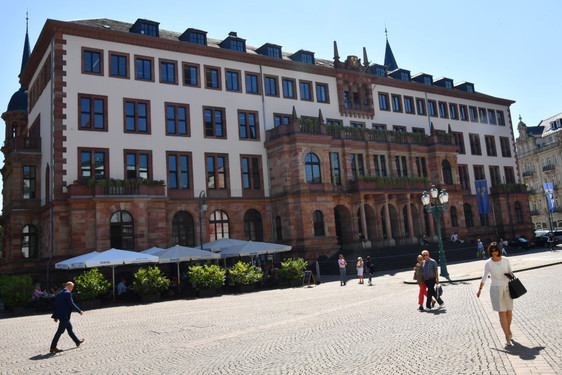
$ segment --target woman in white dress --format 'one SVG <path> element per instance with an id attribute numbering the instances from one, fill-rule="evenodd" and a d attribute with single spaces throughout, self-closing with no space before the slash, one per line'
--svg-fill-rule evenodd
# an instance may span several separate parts
<path id="1" fill-rule="evenodd" d="M 357 267 L 357 271 L 359 279 L 359 284 L 363 284 L 364 282 L 363 276 L 364 268 L 364 263 L 362 259 L 362 257 L 358 257 Z"/>
<path id="2" fill-rule="evenodd" d="M 502 250 L 500 245 L 493 241 L 488 248 L 488 253 L 491 257 L 485 264 L 484 272 L 479 289 L 476 297 L 480 297 L 481 291 L 489 274 L 491 278 L 490 295 L 492 306 L 494 311 L 498 311 L 501 326 L 506 338 L 506 345 L 511 346 L 512 334 L 510 329 L 512 320 L 513 300 L 509 293 L 508 283 L 509 279 L 505 274 L 513 275 L 510 263 L 507 257 L 502 257 Z"/>

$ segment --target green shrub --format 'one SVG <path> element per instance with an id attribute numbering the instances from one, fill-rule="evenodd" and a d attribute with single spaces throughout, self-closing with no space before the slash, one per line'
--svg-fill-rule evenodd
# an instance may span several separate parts
<path id="1" fill-rule="evenodd" d="M 305 268 L 306 270 L 307 262 L 302 258 L 298 258 L 296 259 L 285 259 L 285 261 L 281 262 L 281 268 L 279 272 L 280 276 L 285 279 L 292 280 L 301 280 L 304 276 Z"/>
<path id="2" fill-rule="evenodd" d="M 25 306 L 31 302 L 34 291 L 31 277 L 28 275 L 14 276 L 2 275 L 0 278 L 0 299 L 4 301 L 5 305 L 10 308 L 18 306 Z"/>
<path id="3" fill-rule="evenodd" d="M 247 285 L 254 284 L 258 282 L 262 279 L 263 275 L 258 269 L 258 268 L 249 263 L 238 261 L 230 271 L 229 276 L 232 281 L 235 285 Z"/>
<path id="4" fill-rule="evenodd" d="M 215 289 L 219 288 L 223 286 L 225 281 L 225 270 L 216 265 L 212 265 L 208 266 L 207 265 L 203 266 L 193 266 L 189 267 L 189 278 L 191 283 L 195 283 L 198 290 L 203 289 Z"/>
<path id="5" fill-rule="evenodd" d="M 155 267 L 141 268 L 134 274 L 133 290 L 137 293 L 146 295 L 147 294 L 156 294 L 160 293 L 165 290 L 168 286 L 170 282 L 168 278 L 166 278 L 158 267 L 154 266 Z"/>
<path id="6" fill-rule="evenodd" d="M 90 270 L 83 273 L 74 279 L 75 285 L 76 297 L 78 301 L 95 299 L 97 297 L 107 292 L 111 285 L 99 271 L 97 268 L 95 268 Z"/>

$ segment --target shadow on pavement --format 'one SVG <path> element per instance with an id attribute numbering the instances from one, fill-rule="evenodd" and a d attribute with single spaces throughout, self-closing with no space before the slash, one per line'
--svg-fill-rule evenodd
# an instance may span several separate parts
<path id="1" fill-rule="evenodd" d="M 506 346 L 504 350 L 499 349 L 495 349 L 495 350 L 506 353 L 511 355 L 515 355 L 519 356 L 522 360 L 533 360 L 539 355 L 541 350 L 545 349 L 544 345 L 530 348 L 523 345 L 513 340 L 513 346 Z"/>

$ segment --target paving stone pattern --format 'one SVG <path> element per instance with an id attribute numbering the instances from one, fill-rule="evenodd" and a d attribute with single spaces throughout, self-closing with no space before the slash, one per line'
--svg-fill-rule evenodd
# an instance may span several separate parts
<path id="1" fill-rule="evenodd" d="M 456 282 L 444 285 L 444 307 L 427 312 L 417 311 L 417 286 L 402 283 L 411 271 L 375 277 L 375 286 L 359 285 L 356 279 L 349 280 L 347 286 L 341 287 L 338 281 L 323 282 L 320 286 L 264 291 L 202 299 L 180 300 L 133 306 L 123 306 L 86 311 L 83 316 L 73 314 L 72 320 L 76 334 L 87 341 L 77 349 L 65 332 L 59 342 L 60 354 L 48 354 L 49 344 L 57 327 L 48 314 L 0 319 L 0 374 L 7 374 L 276 374 L 558 374 L 562 374 L 562 299 L 560 288 L 562 264 L 518 273 L 529 292 L 515 302 L 513 326 L 515 345 L 506 349 L 497 314 L 491 310 L 487 284 L 479 300 L 476 296 L 479 280 Z"/>

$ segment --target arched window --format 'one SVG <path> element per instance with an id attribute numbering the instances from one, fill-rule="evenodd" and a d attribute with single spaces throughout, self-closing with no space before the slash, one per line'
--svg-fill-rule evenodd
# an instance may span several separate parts
<path id="1" fill-rule="evenodd" d="M 281 218 L 282 217 L 278 216 L 276 218 L 276 229 L 277 241 L 282 241 L 283 239 L 282 223 Z"/>
<path id="2" fill-rule="evenodd" d="M 409 229 L 408 219 L 408 215 L 407 206 L 404 206 L 403 209 L 403 216 L 404 228 L 405 236 L 410 236 Z"/>
<path id="3" fill-rule="evenodd" d="M 112 248 L 126 250 L 134 250 L 134 223 L 131 214 L 126 211 L 121 210 L 114 213 L 110 220 L 110 244 Z"/>
<path id="4" fill-rule="evenodd" d="M 210 230 L 210 235 L 211 241 L 216 240 L 223 238 L 229 238 L 229 232 L 230 234 L 229 225 L 229 219 L 227 214 L 224 211 L 218 210 L 212 213 L 209 220 Z"/>
<path id="5" fill-rule="evenodd" d="M 38 245 L 37 229 L 35 226 L 30 224 L 23 227 L 22 231 L 21 248 L 22 256 L 25 258 L 38 258 L 38 250 L 37 243 Z"/>
<path id="6" fill-rule="evenodd" d="M 442 160 L 442 169 L 444 184 L 451 185 L 453 184 L 453 179 L 452 174 L 451 167 L 450 163 L 446 160 Z"/>
<path id="7" fill-rule="evenodd" d="M 314 236 L 325 236 L 324 225 L 324 221 L 322 212 L 318 210 L 315 210 L 313 214 L 314 234 Z"/>
<path id="8" fill-rule="evenodd" d="M 195 247 L 195 240 L 194 221 L 193 216 L 189 213 L 185 211 L 178 211 L 174 216 L 172 220 L 172 245 L 178 245 L 191 247 Z"/>
<path id="9" fill-rule="evenodd" d="M 244 226 L 245 236 L 246 240 L 255 241 L 263 241 L 263 234 L 262 221 L 261 214 L 257 210 L 251 209 L 245 212 L 244 219 Z"/>
<path id="10" fill-rule="evenodd" d="M 514 206 L 516 222 L 517 224 L 523 223 L 523 217 L 522 210 L 521 206 L 519 202 L 515 202 Z"/>
<path id="11" fill-rule="evenodd" d="M 469 204 L 464 204 L 463 207 L 464 212 L 465 220 L 466 227 L 473 227 L 473 221 L 471 208 Z"/>
<path id="12" fill-rule="evenodd" d="M 312 153 L 308 153 L 305 158 L 305 175 L 307 183 L 321 183 L 320 166 L 320 162 L 318 156 Z"/>
<path id="13" fill-rule="evenodd" d="M 458 219 L 456 207 L 452 206 L 450 208 L 451 226 L 453 227 L 457 227 L 459 226 L 458 221 Z"/>

